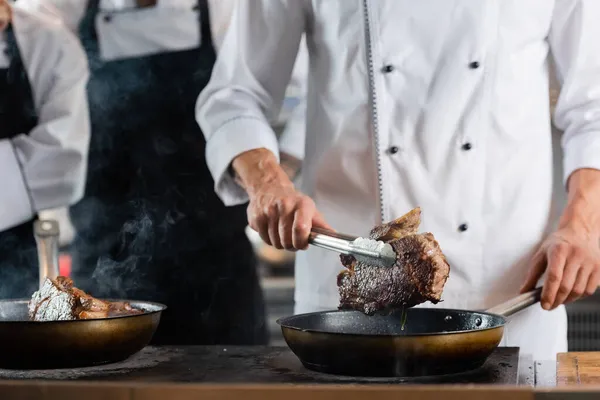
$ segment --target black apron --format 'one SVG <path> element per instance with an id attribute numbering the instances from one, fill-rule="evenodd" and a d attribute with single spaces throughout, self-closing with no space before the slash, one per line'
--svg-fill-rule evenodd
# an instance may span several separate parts
<path id="1" fill-rule="evenodd" d="M 78 234 L 74 244 L 73 276 L 77 285 L 100 297 L 121 297 L 162 302 L 168 306 L 154 339 L 154 344 L 265 344 L 267 339 L 262 292 L 257 277 L 255 254 L 245 234 L 246 216 L 245 206 L 226 208 L 214 192 L 214 183 L 205 163 L 205 140 L 195 120 L 195 104 L 200 91 L 207 85 L 215 59 L 212 43 L 206 1 L 199 2 L 202 44 L 198 48 L 107 62 L 100 61 L 94 20 L 99 11 L 98 0 L 91 0 L 80 28 L 80 36 L 89 58 L 91 77 L 88 87 L 92 128 L 91 148 L 85 199 L 72 208 L 71 216 Z"/>
<path id="2" fill-rule="evenodd" d="M 0 69 L 0 139 L 9 139 L 21 134 L 28 134 L 38 123 L 38 117 L 29 80 L 23 64 L 12 26 L 6 28 L 5 35 L 7 42 L 7 55 L 11 60 L 8 68 Z M 0 299 L 30 297 L 38 287 L 38 266 L 36 246 L 33 234 L 33 220 L 9 229 L 0 233 Z"/>

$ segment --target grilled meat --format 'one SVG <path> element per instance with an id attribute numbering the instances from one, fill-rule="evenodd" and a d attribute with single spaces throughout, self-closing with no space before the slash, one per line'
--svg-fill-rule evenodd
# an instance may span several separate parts
<path id="1" fill-rule="evenodd" d="M 450 267 L 436 240 L 431 233 L 417 234 L 420 223 L 420 209 L 416 208 L 403 216 L 389 223 L 374 227 L 370 233 L 370 238 L 390 243 L 397 255 L 397 261 L 392 267 L 384 268 L 370 265 L 357 261 L 353 256 L 341 255 L 341 262 L 347 269 L 338 274 L 338 283 L 340 298 L 340 309 L 355 309 L 370 314 L 382 310 L 412 307 L 427 301 L 438 303 L 441 299 L 443 288 L 449 275 Z"/>
<path id="2" fill-rule="evenodd" d="M 28 306 L 29 316 L 30 320 L 37 321 L 45 321 L 91 319 L 96 319 L 122 315 L 139 314 L 144 311 L 132 307 L 128 302 L 111 302 L 97 299 L 79 289 L 74 287 L 73 282 L 69 277 L 60 276 L 55 279 L 46 279 L 41 289 L 33 294 Z"/>

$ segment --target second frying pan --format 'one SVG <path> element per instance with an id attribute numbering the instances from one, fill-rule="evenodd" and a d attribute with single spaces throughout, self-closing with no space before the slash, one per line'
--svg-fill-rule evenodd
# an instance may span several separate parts
<path id="1" fill-rule="evenodd" d="M 17 369 L 41 369 L 82 367 L 121 361 L 143 349 L 150 341 L 160 321 L 161 313 L 167 308 L 163 304 L 148 302 L 120 300 L 129 302 L 133 307 L 145 311 L 140 314 L 85 320 L 40 321 L 30 321 L 28 313 L 28 299 L 0 300 L 0 368 Z M 33 226 L 38 249 L 39 263 L 40 287 L 46 278 L 55 278 L 59 275 L 58 262 L 58 222 L 51 220 L 37 220 Z"/>
<path id="2" fill-rule="evenodd" d="M 302 314 L 279 319 L 284 337 L 289 347 L 308 369 L 329 373 L 358 376 L 418 376 L 460 373 L 480 367 L 498 346 L 502 338 L 507 317 L 539 301 L 541 293 L 541 287 L 484 312 L 480 312 L 435 308 L 412 308 L 407 310 L 406 324 L 403 328 L 400 313 L 368 316 L 359 311 L 331 311 Z"/>
<path id="3" fill-rule="evenodd" d="M 161 312 L 167 307 L 161 304 L 149 302 L 129 301 L 133 307 L 144 310 L 142 314 L 129 315 L 98 319 L 36 322 L 28 319 L 27 299 L 0 301 L 0 368 L 15 369 L 42 369 L 83 367 L 121 361 L 143 349 L 150 341 L 160 321 Z"/>

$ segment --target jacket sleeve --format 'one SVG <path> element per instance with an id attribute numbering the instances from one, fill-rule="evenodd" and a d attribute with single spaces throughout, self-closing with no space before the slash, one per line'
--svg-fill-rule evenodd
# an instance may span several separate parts
<path id="1" fill-rule="evenodd" d="M 248 200 L 245 191 L 237 185 L 228 170 L 233 159 L 240 154 L 253 149 L 266 148 L 278 156 L 278 141 L 269 123 L 278 115 L 286 88 L 289 82 L 305 25 L 307 3 L 303 0 L 246 0 L 238 3 L 233 13 L 232 20 L 221 47 L 211 80 L 199 97 L 196 109 L 196 118 L 206 137 L 206 161 L 215 181 L 215 190 L 226 205 L 240 204 Z"/>
<path id="2" fill-rule="evenodd" d="M 279 144 L 280 152 L 289 154 L 299 160 L 304 160 L 305 142 L 305 129 L 306 125 L 305 121 L 306 117 L 306 101 L 305 97 L 302 97 L 299 104 L 294 108 L 288 119 L 279 139 Z"/>
<path id="3" fill-rule="evenodd" d="M 299 98 L 300 102 L 293 110 L 287 121 L 284 129 L 279 139 L 279 145 L 281 153 L 286 153 L 300 160 L 304 159 L 305 141 L 306 111 L 306 97 L 308 74 L 308 53 L 304 39 L 302 40 L 288 89 L 294 96 Z"/>
<path id="4" fill-rule="evenodd" d="M 213 45 L 218 53 L 219 52 L 225 35 L 230 24 L 234 9 L 238 0 L 208 0 L 208 5 Z"/>
<path id="5" fill-rule="evenodd" d="M 18 0 L 15 4 L 15 6 L 31 12 L 36 12 L 48 16 L 54 17 L 63 22 L 71 32 L 77 33 L 79 28 L 80 23 L 85 13 L 88 2 L 88 0 Z"/>
<path id="6" fill-rule="evenodd" d="M 85 55 L 76 38 L 59 25 L 51 30 L 45 39 L 44 46 L 39 46 L 29 53 L 21 53 L 31 83 L 35 104 L 38 114 L 38 125 L 31 130 L 11 139 L 0 140 L 0 160 L 4 183 L 3 188 L 0 192 L 0 230 L 15 226 L 28 220 L 42 210 L 65 206 L 76 202 L 83 196 L 90 135 L 90 127 L 86 93 L 86 86 L 89 72 Z"/>
<path id="7" fill-rule="evenodd" d="M 564 132 L 562 139 L 562 145 L 564 152 L 564 184 L 574 171 L 583 168 L 600 169 L 600 52 L 598 46 L 600 35 L 600 0 L 556 0 L 552 24 L 549 36 L 549 41 L 556 68 L 557 79 L 561 89 L 555 111 L 554 118 L 556 127 Z"/>

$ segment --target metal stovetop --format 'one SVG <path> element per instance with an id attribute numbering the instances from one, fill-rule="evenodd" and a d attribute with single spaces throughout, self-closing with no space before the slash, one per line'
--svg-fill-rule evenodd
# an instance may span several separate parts
<path id="1" fill-rule="evenodd" d="M 0 379 L 84 380 L 93 381 L 121 381 L 199 383 L 308 383 L 312 384 L 369 383 L 464 384 L 468 383 L 514 385 L 518 384 L 533 385 L 534 379 L 533 363 L 520 359 L 518 348 L 498 348 L 481 369 L 461 374 L 418 378 L 372 378 L 339 376 L 320 373 L 305 369 L 299 361 L 287 347 L 270 347 L 258 346 L 236 347 L 208 346 L 190 346 L 186 347 L 148 347 L 124 362 L 93 367 L 75 369 L 20 371 L 0 369 Z"/>

